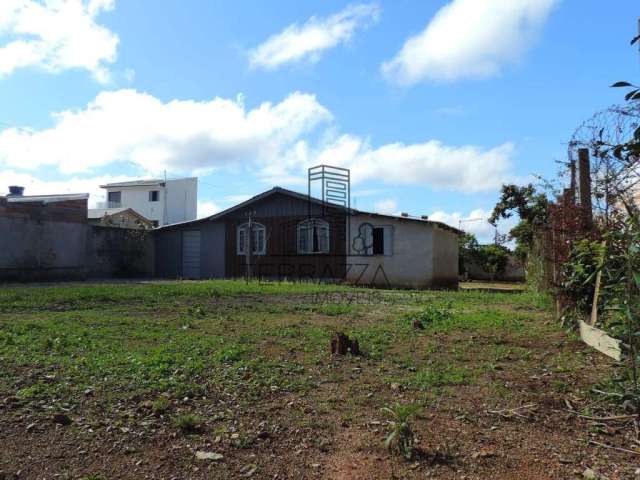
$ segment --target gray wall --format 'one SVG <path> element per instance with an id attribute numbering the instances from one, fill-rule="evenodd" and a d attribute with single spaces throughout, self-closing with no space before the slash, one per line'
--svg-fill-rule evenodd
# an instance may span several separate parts
<path id="1" fill-rule="evenodd" d="M 179 278 L 183 276 L 182 259 L 182 237 L 183 231 L 201 231 L 201 264 L 200 268 L 201 278 L 224 278 L 225 274 L 225 224 L 221 222 L 199 222 L 199 223 L 154 231 L 155 243 L 155 270 L 156 276 L 166 278 Z"/>
<path id="2" fill-rule="evenodd" d="M 151 236 L 148 232 L 112 227 L 96 226 L 74 222 L 36 221 L 32 219 L 0 217 L 0 281 L 30 281 L 82 279 L 92 277 L 152 276 L 154 272 L 154 244 Z"/>
<path id="3" fill-rule="evenodd" d="M 446 230 L 435 225 L 433 229 L 434 246 L 432 287 L 453 287 L 457 286 L 459 277 L 459 267 L 458 256 L 459 252 L 458 243 L 458 235 L 452 231 Z"/>
<path id="4" fill-rule="evenodd" d="M 142 277 L 153 276 L 155 267 L 154 262 L 154 254 L 155 246 L 151 232 L 144 230 L 88 225 L 87 230 L 86 252 L 87 274 L 92 277 Z"/>
<path id="5" fill-rule="evenodd" d="M 0 281 L 31 281 L 70 278 L 82 278 L 86 273 L 85 257 L 87 225 L 75 222 L 41 221 L 25 218 L 0 217 Z"/>
<path id="6" fill-rule="evenodd" d="M 525 271 L 521 263 L 515 258 L 511 256 L 506 267 L 504 272 L 500 274 L 494 275 L 488 272 L 481 266 L 473 261 L 473 260 L 465 262 L 465 268 L 468 273 L 468 279 L 473 280 L 478 280 L 520 282 L 525 281 L 526 277 Z"/>

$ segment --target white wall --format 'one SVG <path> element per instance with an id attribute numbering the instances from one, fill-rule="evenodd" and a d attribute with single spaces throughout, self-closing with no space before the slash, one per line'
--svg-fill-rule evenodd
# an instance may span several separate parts
<path id="1" fill-rule="evenodd" d="M 347 281 L 365 284 L 374 283 L 383 287 L 387 280 L 392 287 L 423 288 L 431 286 L 433 273 L 433 225 L 428 223 L 407 221 L 390 218 L 375 217 L 369 215 L 361 214 L 350 217 L 350 229 L 351 243 L 358 234 L 360 225 L 367 222 L 374 226 L 389 226 L 393 228 L 392 255 L 381 255 L 369 256 L 354 254 L 353 249 L 349 247 Z"/>
<path id="2" fill-rule="evenodd" d="M 121 192 L 121 206 L 131 208 L 152 221 L 157 221 L 159 226 L 197 219 L 197 177 L 172 180 L 167 180 L 166 186 L 159 185 L 114 187 L 108 188 L 106 192 Z M 158 202 L 149 202 L 149 192 L 155 190 L 159 192 Z M 165 201 L 166 203 L 166 216 L 165 213 Z"/>
<path id="3" fill-rule="evenodd" d="M 163 225 L 164 197 L 164 187 L 159 185 L 155 186 L 116 187 L 107 189 L 108 192 L 112 192 L 121 191 L 121 206 L 131 208 L 148 219 L 157 221 L 159 225 Z M 157 202 L 149 202 L 149 192 L 154 190 L 159 190 L 159 198 Z"/>
<path id="4" fill-rule="evenodd" d="M 197 219 L 197 177 L 172 180 L 167 180 L 167 223 L 170 224 Z"/>

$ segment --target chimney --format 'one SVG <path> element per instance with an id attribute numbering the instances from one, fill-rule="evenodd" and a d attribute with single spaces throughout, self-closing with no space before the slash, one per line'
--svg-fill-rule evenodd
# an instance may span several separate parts
<path id="1" fill-rule="evenodd" d="M 421 215 L 421 219 L 424 220 L 428 220 L 429 218 L 429 216 L 427 215 Z"/>
<path id="2" fill-rule="evenodd" d="M 409 214 L 405 212 L 403 212 L 402 211 L 401 216 L 407 218 L 405 217 L 409 217 Z"/>
<path id="3" fill-rule="evenodd" d="M 8 197 L 19 197 L 23 196 L 24 189 L 25 188 L 21 186 L 17 186 L 13 185 L 14 186 L 9 186 L 9 192 Z"/>

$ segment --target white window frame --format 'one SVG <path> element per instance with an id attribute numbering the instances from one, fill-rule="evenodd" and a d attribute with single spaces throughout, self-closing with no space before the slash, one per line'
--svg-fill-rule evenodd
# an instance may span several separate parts
<path id="1" fill-rule="evenodd" d="M 365 256 L 394 256 L 394 245 L 393 238 L 395 229 L 393 225 L 376 225 L 366 222 L 362 225 L 368 224 L 369 228 L 365 228 L 362 232 L 364 235 L 363 241 L 366 248 L 362 255 Z M 373 253 L 373 231 L 377 228 L 383 229 L 383 253 Z"/>
<path id="2" fill-rule="evenodd" d="M 251 227 L 255 238 L 253 242 L 253 255 L 266 255 L 266 246 L 267 242 L 265 225 L 253 222 Z M 249 223 L 245 223 L 238 226 L 236 232 L 236 250 L 238 255 L 246 255 L 247 253 L 246 247 L 247 247 L 248 232 L 249 228 Z M 254 241 L 261 235 L 262 237 L 262 248 L 258 249 L 259 241 Z M 244 240 L 241 243 L 241 234 Z"/>
<path id="3" fill-rule="evenodd" d="M 330 226 L 328 222 L 320 219 L 308 219 L 299 223 L 297 227 L 297 252 L 304 255 L 311 254 L 326 254 L 330 253 Z M 318 234 L 318 251 L 313 251 L 313 240 L 314 230 L 317 230 Z M 326 231 L 326 240 L 323 245 L 320 235 L 321 230 Z M 305 234 L 306 238 L 306 249 L 301 247 L 301 240 Z"/>

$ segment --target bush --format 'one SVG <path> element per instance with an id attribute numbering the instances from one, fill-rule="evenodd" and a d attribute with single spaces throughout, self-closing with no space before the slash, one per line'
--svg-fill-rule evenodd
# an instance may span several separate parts
<path id="1" fill-rule="evenodd" d="M 447 321 L 453 318 L 452 302 L 449 303 L 442 305 L 429 304 L 419 312 L 407 316 L 407 320 L 414 326 L 420 326 L 420 328 L 425 328 L 430 325 Z"/>

